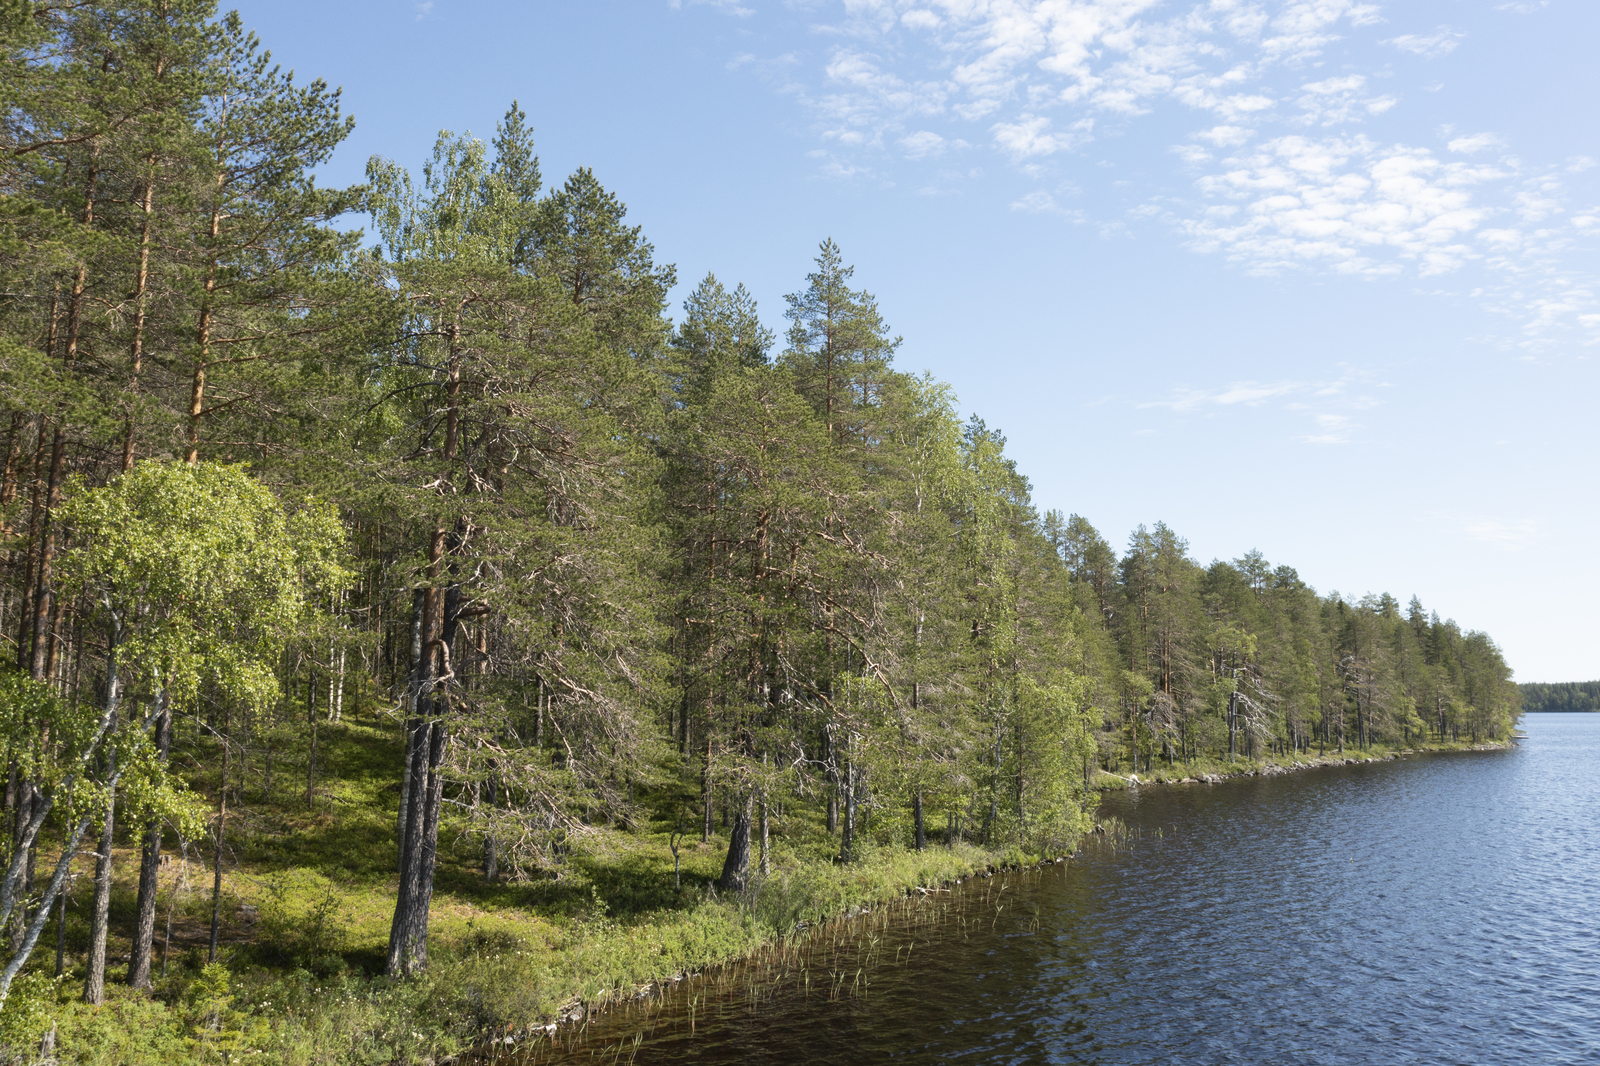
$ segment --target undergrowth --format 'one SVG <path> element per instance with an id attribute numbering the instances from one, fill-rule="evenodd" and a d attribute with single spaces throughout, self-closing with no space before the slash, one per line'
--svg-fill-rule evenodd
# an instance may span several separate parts
<path id="1" fill-rule="evenodd" d="M 306 803 L 306 765 L 292 749 L 275 752 L 275 786 L 230 794 L 231 849 L 225 856 L 220 961 L 208 965 L 211 853 L 179 848 L 161 872 L 156 948 L 158 978 L 151 994 L 120 984 L 133 922 L 137 872 L 133 841 L 118 841 L 106 1002 L 97 1008 L 82 1004 L 82 957 L 87 947 L 88 886 L 81 883 L 69 901 L 63 977 L 54 977 L 54 919 L 0 1016 L 0 1061 L 37 1062 L 46 1048 L 62 1066 L 136 1066 L 239 1061 L 246 1058 L 284 1064 L 374 1064 L 438 1062 L 491 1036 L 529 1032 L 571 1008 L 737 959 L 827 918 L 896 898 L 913 888 L 953 881 L 984 867 L 1024 861 L 1021 851 L 991 852 L 962 843 L 915 852 L 896 842 L 904 827 L 891 822 L 863 834 L 852 865 L 830 861 L 839 844 L 811 815 L 775 817 L 770 871 L 737 896 L 721 896 L 714 887 L 726 848 L 725 838 L 680 840 L 681 883 L 675 886 L 669 836 L 675 824 L 662 815 L 572 854 L 554 878 L 489 883 L 460 827 L 444 826 L 430 925 L 430 968 L 419 978 L 397 982 L 381 976 L 395 891 L 393 828 L 397 792 L 389 786 L 399 755 L 393 729 L 371 721 L 322 726 L 317 780 Z M 676 810 L 677 797 L 653 797 L 660 811 Z"/>

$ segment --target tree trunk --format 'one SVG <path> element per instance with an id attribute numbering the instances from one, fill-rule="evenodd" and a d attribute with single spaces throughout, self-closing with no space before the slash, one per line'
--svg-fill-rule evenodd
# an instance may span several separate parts
<path id="1" fill-rule="evenodd" d="M 208 962 L 216 962 L 220 929 L 220 904 L 226 811 L 226 794 L 229 767 L 230 747 L 224 734 L 223 739 L 223 756 L 221 782 L 219 792 L 219 809 L 214 854 L 214 874 L 208 957 Z M 226 719 L 223 726 L 226 734 Z"/>
<path id="2" fill-rule="evenodd" d="M 484 845 L 484 873 L 487 882 L 494 883 L 498 878 L 499 869 L 496 839 L 492 830 L 493 809 L 497 806 L 498 792 L 496 781 L 491 773 L 485 783 L 486 800 L 490 809 L 490 830 L 485 834 Z"/>
<path id="3" fill-rule="evenodd" d="M 922 851 L 926 849 L 926 838 L 924 818 L 922 790 L 918 788 L 913 793 L 913 809 L 915 836 L 915 850 Z"/>
<path id="4" fill-rule="evenodd" d="M 701 782 L 702 792 L 702 843 L 709 842 L 714 830 L 714 816 L 712 791 L 710 781 L 710 768 L 713 752 L 709 729 L 708 728 L 706 750 Z"/>
<path id="5" fill-rule="evenodd" d="M 397 838 L 398 844 L 397 867 L 403 874 L 405 863 L 405 851 L 410 803 L 414 754 L 413 742 L 414 726 L 419 711 L 421 683 L 426 669 L 423 660 L 423 625 L 427 602 L 427 593 L 422 589 L 415 589 L 413 595 L 413 613 L 411 639 L 411 671 L 406 700 L 408 715 L 404 733 L 404 747 L 403 770 L 397 822 Z"/>
<path id="6" fill-rule="evenodd" d="M 840 777 L 836 763 L 830 728 L 824 726 L 823 735 L 823 761 L 827 768 L 828 788 L 828 801 L 826 817 L 827 830 L 830 836 L 839 830 L 839 805 Z"/>
<path id="7" fill-rule="evenodd" d="M 16 976 L 27 962 L 48 918 L 50 910 L 65 883 L 80 843 L 91 824 L 91 818 L 80 818 L 64 842 L 51 879 L 28 927 L 20 947 L 0 972 L 0 1008 Z M 106 648 L 105 708 L 102 720 L 103 736 L 114 732 L 118 714 L 121 690 L 118 666 L 118 652 L 121 636 L 121 622 L 115 611 L 111 613 Z M 19 854 L 13 854 L 0 887 L 0 918 L 7 918 L 15 908 L 17 881 L 20 875 Z M 54 794 L 42 801 L 18 846 L 31 848 L 37 839 L 37 833 L 54 804 Z M 116 773 L 114 768 L 105 786 L 114 796 Z M 70 787 L 71 778 L 60 787 Z M 103 852 L 109 858 L 109 845 Z"/>
<path id="8" fill-rule="evenodd" d="M 386 971 L 390 977 L 412 976 L 427 967 L 427 933 L 436 858 L 438 822 L 443 782 L 440 772 L 446 741 L 446 730 L 442 721 L 424 721 L 419 723 L 413 737 L 412 781 L 409 818 L 402 844 L 402 871 L 391 932 Z"/>
<path id="9" fill-rule="evenodd" d="M 91 826 L 91 819 L 85 818 L 79 820 L 67 837 L 50 882 L 24 938 L 21 948 L 16 952 L 0 973 L 0 1007 L 2 1007 L 16 976 L 27 962 L 48 918 L 49 911 L 60 894 L 82 838 Z"/>
<path id="10" fill-rule="evenodd" d="M 198 462 L 200 420 L 206 412 L 205 397 L 213 322 L 215 293 L 220 262 L 214 257 L 207 261 L 207 269 L 196 327 L 197 351 L 193 367 L 186 439 L 185 461 L 192 466 Z M 212 209 L 209 232 L 212 248 L 216 247 L 223 215 L 222 209 L 219 203 Z M 227 176 L 219 171 L 216 181 L 219 194 Z"/>
<path id="11" fill-rule="evenodd" d="M 315 665 L 308 662 L 307 671 L 307 687 L 306 691 L 308 727 L 310 737 L 306 795 L 305 800 L 307 808 L 311 809 L 314 805 L 318 733 L 315 709 Z"/>
<path id="12" fill-rule="evenodd" d="M 147 828 L 141 853 L 140 877 L 136 907 L 136 923 L 130 952 L 128 983 L 135 989 L 150 988 L 152 954 L 163 830 L 160 820 L 153 820 Z M 165 764 L 171 745 L 171 715 L 163 695 L 157 697 L 163 705 L 154 728 L 158 758 Z"/>
<path id="13" fill-rule="evenodd" d="M 155 157 L 153 153 L 146 160 L 147 176 L 140 205 L 142 212 L 138 266 L 135 277 L 133 328 L 130 355 L 130 371 L 125 400 L 127 404 L 121 462 L 121 469 L 125 474 L 133 465 L 136 444 L 137 422 L 136 397 L 140 382 L 147 312 L 149 268 L 154 185 Z"/>
<path id="14" fill-rule="evenodd" d="M 64 961 L 66 937 L 66 915 L 67 893 L 63 891 L 58 896 L 57 936 L 54 975 L 58 978 L 62 977 L 64 973 Z"/>
<path id="15" fill-rule="evenodd" d="M 839 862 L 847 864 L 853 862 L 853 850 L 856 817 L 855 774 L 853 763 L 847 760 L 844 777 L 844 815 Z"/>
<path id="16" fill-rule="evenodd" d="M 52 597 L 52 571 L 55 546 L 55 526 L 51 515 L 60 502 L 60 490 L 64 467 L 64 431 L 58 420 L 52 442 L 50 466 L 44 495 L 37 567 L 34 574 L 33 615 L 31 626 L 32 638 L 29 660 L 30 676 L 37 681 L 48 681 L 46 668 Z"/>
<path id="17" fill-rule="evenodd" d="M 36 792 L 31 781 L 23 777 L 13 768 L 11 777 L 16 778 L 12 850 L 27 846 L 25 839 L 26 830 L 32 819 Z M 30 848 L 30 855 L 22 877 L 21 902 L 17 907 L 12 919 L 10 945 L 13 952 L 20 948 L 28 923 L 26 901 L 33 891 L 34 863 Z"/>
<path id="18" fill-rule="evenodd" d="M 739 892 L 748 883 L 752 810 L 752 797 L 747 793 L 737 806 L 732 822 L 727 853 L 722 873 L 717 886 L 723 891 Z"/>
<path id="19" fill-rule="evenodd" d="M 103 1003 L 108 920 L 112 873 L 115 815 L 116 758 L 114 751 L 107 754 L 107 804 L 99 846 L 91 914 L 90 941 L 83 998 L 86 1003 L 97 1005 Z M 107 694 L 106 699 L 110 726 L 108 737 L 114 732 L 120 708 L 120 686 L 114 659 L 120 630 L 113 614 L 113 629 L 109 641 Z M 70 855 L 63 854 L 63 861 L 70 861 Z"/>
<path id="20" fill-rule="evenodd" d="M 332 721 L 337 722 L 342 721 L 342 710 L 346 675 L 347 653 L 348 649 L 340 648 L 338 655 L 338 664 L 333 683 L 332 698 Z M 359 715 L 359 704 L 355 712 Z"/>
<path id="21" fill-rule="evenodd" d="M 108 796 L 99 848 L 91 913 L 90 941 L 83 998 L 86 1003 L 99 1006 L 104 1000 L 105 971 L 109 905 L 112 882 L 112 851 L 114 840 L 115 789 Z M 114 753 L 111 758 L 114 764 Z"/>
<path id="22" fill-rule="evenodd" d="M 770 825 L 768 804 L 764 792 L 759 807 L 760 854 L 759 871 L 762 876 L 767 876 L 771 873 L 770 854 Z"/>
<path id="23" fill-rule="evenodd" d="M 411 723 L 411 777 L 405 831 L 401 840 L 400 878 L 385 970 L 389 977 L 411 976 L 427 968 L 427 934 L 436 863 L 438 826 L 443 790 L 442 763 L 448 740 L 446 721 L 448 706 L 447 687 L 453 674 L 450 657 L 459 624 L 460 585 L 452 583 L 445 592 L 442 610 L 437 610 L 438 592 L 430 591 L 424 602 L 424 652 L 420 661 L 418 693 L 427 691 L 426 716 L 414 716 Z M 436 578 L 444 548 L 445 530 L 436 528 L 430 548 L 430 577 Z M 435 617 L 440 619 L 437 642 L 426 641 Z M 434 663 L 444 666 L 442 673 Z"/>

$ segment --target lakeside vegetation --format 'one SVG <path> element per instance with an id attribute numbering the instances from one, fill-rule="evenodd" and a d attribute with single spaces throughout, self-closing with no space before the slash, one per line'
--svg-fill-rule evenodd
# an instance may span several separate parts
<path id="1" fill-rule="evenodd" d="M 958 411 L 948 386 L 894 367 L 902 345 L 831 239 L 785 301 L 781 340 L 744 289 L 706 276 L 669 318 L 676 275 L 590 170 L 545 188 L 526 115 L 513 103 L 489 142 L 445 132 L 421 172 L 375 157 L 364 186 L 326 191 L 311 176 L 351 129 L 333 90 L 280 72 L 236 19 L 194 0 L 0 4 L 7 118 L 0 195 L 0 524 L 1 731 L 8 767 L 0 891 L 0 1043 L 25 1059 L 47 1040 L 64 1062 L 209 1061 L 261 1050 L 284 1062 L 434 1061 L 490 1034 L 528 1031 L 569 1004 L 726 960 L 810 921 L 989 866 L 1073 851 L 1104 776 L 1190 777 L 1228 766 L 1506 739 L 1520 712 L 1519 689 L 1493 640 L 1394 596 L 1324 594 L 1257 552 L 1202 564 L 1163 522 L 1135 530 L 1120 553 L 1083 517 L 1037 507 L 1000 431 Z M 369 217 L 376 242 L 343 227 L 353 212 Z"/>

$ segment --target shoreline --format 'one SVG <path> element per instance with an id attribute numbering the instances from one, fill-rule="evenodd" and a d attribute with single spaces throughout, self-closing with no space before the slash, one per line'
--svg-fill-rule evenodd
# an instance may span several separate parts
<path id="1" fill-rule="evenodd" d="M 206 898 L 186 892 L 177 909 L 173 967 L 152 996 L 109 981 L 105 1007 L 83 1007 L 71 983 L 43 982 L 25 997 L 60 1023 L 56 1047 L 94 1048 L 138 1032 L 152 1045 L 221 1038 L 289 1060 L 313 1052 L 326 1062 L 466 1063 L 488 1052 L 522 1051 L 693 981 L 711 979 L 857 925 L 889 920 L 898 907 L 944 900 L 999 876 L 1058 865 L 1118 833 L 1094 812 L 1101 794 L 1130 788 L 1211 784 L 1233 779 L 1466 750 L 1504 750 L 1513 742 L 1436 745 L 1233 763 L 1201 760 L 1126 777 L 1102 771 L 1092 778 L 1083 837 L 1042 853 L 933 842 L 921 853 L 895 843 L 865 847 L 858 863 L 844 868 L 825 859 L 813 825 L 798 820 L 775 836 L 774 870 L 761 889 L 737 899 L 704 889 L 722 865 L 719 840 L 684 846 L 684 890 L 664 909 L 612 913 L 596 893 L 647 889 L 673 874 L 664 830 L 617 840 L 617 852 L 593 866 L 575 864 L 566 882 L 510 884 L 468 894 L 457 886 L 476 875 L 456 859 L 447 867 L 433 917 L 434 966 L 414 981 L 393 982 L 374 971 L 385 930 L 392 875 L 335 879 L 312 865 L 287 869 L 270 861 L 225 872 L 223 942 L 233 963 L 212 1028 L 195 1029 L 188 990 L 201 971 Z M 307 822 L 346 850 L 364 832 L 379 841 L 390 824 L 367 816 L 376 803 L 353 793 L 337 816 Z M 329 947 L 318 957 L 302 944 L 321 927 Z M 133 884 L 122 878 L 118 898 L 131 905 Z M 367 732 L 347 723 L 335 736 Z M 580 889 L 595 894 L 586 907 Z"/>
<path id="2" fill-rule="evenodd" d="M 452 1066 L 482 1054 L 529 1049 L 542 1042 L 585 1033 L 590 1023 L 660 996 L 688 993 L 688 982 L 718 983 L 747 968 L 760 966 L 770 954 L 803 954 L 852 927 L 866 928 L 878 921 L 893 921 L 895 909 L 945 895 L 947 904 L 955 903 L 958 890 L 976 891 L 978 882 L 1008 875 L 1042 871 L 1081 856 L 1084 846 L 1103 838 L 1105 829 L 1097 821 L 1084 833 L 1073 853 L 1008 862 L 1005 853 L 959 844 L 966 858 L 989 859 L 987 864 L 972 866 L 969 871 L 932 884 L 908 884 L 896 895 L 851 905 L 836 913 L 801 922 L 792 929 L 765 940 L 746 953 L 712 962 L 699 970 L 647 981 L 633 989 L 614 988 L 587 1002 L 574 995 L 553 1020 L 530 1026 L 520 1033 L 491 1038 L 438 1061 L 436 1066 Z M 924 852 L 945 851 L 944 845 L 930 844 Z"/>
<path id="3" fill-rule="evenodd" d="M 1311 755 L 1248 760 L 1241 759 L 1232 764 L 1210 759 L 1169 767 L 1158 766 L 1142 775 L 1136 773 L 1125 776 L 1101 770 L 1091 780 L 1091 791 L 1108 792 L 1140 787 L 1215 784 L 1244 777 L 1277 776 L 1307 770 L 1358 765 L 1426 755 L 1507 750 L 1518 745 L 1515 737 L 1504 741 L 1458 742 L 1435 743 L 1404 748 Z M 1206 766 L 1206 770 L 1196 770 L 1196 766 Z"/>
<path id="4" fill-rule="evenodd" d="M 1008 861 L 1006 853 L 963 844 L 964 859 L 977 862 L 967 872 L 930 884 L 902 884 L 898 895 L 848 902 L 841 911 L 797 924 L 795 928 L 763 941 L 747 952 L 711 963 L 696 972 L 682 972 L 642 983 L 632 990 L 615 988 L 587 1001 L 578 996 L 571 997 L 554 1018 L 529 1027 L 514 1038 L 510 1034 L 465 1050 L 453 1058 L 440 1060 L 440 1066 L 492 1048 L 528 1047 L 541 1040 L 550 1040 L 650 997 L 679 990 L 685 981 L 716 980 L 723 973 L 760 962 L 760 958 L 801 933 L 807 938 L 871 916 L 919 895 L 925 898 L 1008 873 L 1020 873 L 1062 864 L 1082 853 L 1082 847 L 1107 833 L 1104 824 L 1096 817 L 1071 855 L 1025 857 L 1023 861 Z M 1089 791 L 1103 793 L 1142 787 L 1214 784 L 1247 777 L 1284 775 L 1299 771 L 1392 761 L 1424 755 L 1505 750 L 1515 746 L 1515 740 L 1420 746 L 1402 749 L 1298 757 L 1293 760 L 1241 760 L 1232 767 L 1198 772 L 1192 767 L 1159 768 L 1152 774 L 1123 776 L 1099 770 Z M 927 852 L 944 851 L 941 845 L 929 844 Z"/>

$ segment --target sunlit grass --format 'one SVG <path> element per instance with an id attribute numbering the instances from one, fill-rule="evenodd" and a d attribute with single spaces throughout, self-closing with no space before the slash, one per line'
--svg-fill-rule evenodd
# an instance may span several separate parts
<path id="1" fill-rule="evenodd" d="M 317 777 L 307 803 L 308 747 L 287 728 L 275 740 L 269 789 L 264 750 L 230 777 L 228 848 L 224 858 L 220 960 L 228 969 L 204 980 L 213 854 L 206 845 L 179 850 L 161 872 L 155 997 L 131 993 L 117 984 L 128 953 L 137 881 L 135 826 L 117 848 L 107 1005 L 96 1010 L 78 1002 L 87 937 L 88 886 L 80 883 L 69 905 L 65 979 L 52 983 L 54 922 L 31 961 L 36 976 L 20 987 L 8 1017 L 35 1003 L 55 1018 L 59 1062 L 129 1064 L 216 1061 L 257 1051 L 264 1061 L 296 1063 L 436 1062 L 492 1034 L 527 1033 L 559 1016 L 575 1002 L 594 1003 L 739 959 L 833 917 L 901 899 L 912 888 L 937 886 L 1024 855 L 938 844 L 918 853 L 891 840 L 905 828 L 891 820 L 862 836 L 851 866 L 830 861 L 839 846 L 815 811 L 786 811 L 773 819 L 771 873 L 731 899 L 716 892 L 727 839 L 680 839 L 681 887 L 674 888 L 669 819 L 652 815 L 635 832 L 607 831 L 594 848 L 574 850 L 556 879 L 487 882 L 477 842 L 447 816 L 441 828 L 439 865 L 430 923 L 430 971 L 418 980 L 395 983 L 381 976 L 395 893 L 398 730 L 387 720 L 369 718 L 319 726 Z M 186 769 L 200 792 L 216 797 L 221 761 L 196 742 L 197 759 Z M 196 989 L 211 987 L 226 982 L 227 1010 L 196 1007 Z M 679 809 L 683 796 L 641 797 L 646 809 Z M 164 946 L 169 909 L 173 943 Z"/>

